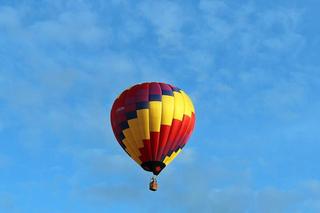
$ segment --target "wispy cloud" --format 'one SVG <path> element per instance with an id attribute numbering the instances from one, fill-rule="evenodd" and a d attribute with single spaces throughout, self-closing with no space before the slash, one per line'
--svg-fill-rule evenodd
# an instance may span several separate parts
<path id="1" fill-rule="evenodd" d="M 182 30 L 187 19 L 187 15 L 186 17 L 182 7 L 178 4 L 171 1 L 159 1 L 155 3 L 149 2 L 144 2 L 138 7 L 141 12 L 142 16 L 146 17 L 147 21 L 151 23 L 154 28 L 154 31 L 157 35 L 158 41 L 161 46 L 165 46 L 170 49 L 170 46 L 178 47 L 183 44 L 180 43 L 183 35 Z"/>
<path id="2" fill-rule="evenodd" d="M 142 203 L 147 212 L 155 206 L 160 209 L 195 212 L 201 209 L 207 212 L 298 212 L 306 209 L 310 212 L 317 212 L 319 200 L 317 156 L 319 105 L 317 98 L 320 78 L 316 62 L 309 64 L 299 58 L 306 54 L 305 47 L 315 42 L 301 28 L 304 19 L 308 14 L 307 9 L 280 4 L 266 6 L 254 2 L 206 1 L 166 1 L 134 3 L 130 1 L 121 0 L 105 2 L 30 1 L 18 5 L 11 3 L 0 7 L 0 129 L 1 143 L 0 167 L 15 173 L 16 180 L 2 180 L 13 191 L 32 191 L 28 184 L 39 190 L 38 195 L 54 196 L 38 189 L 43 188 L 52 189 L 53 193 L 68 195 L 68 202 L 79 200 L 90 209 L 94 209 L 92 203 L 97 203 L 101 206 L 116 209 L 124 198 L 134 210 L 140 210 Z M 173 164 L 164 171 L 160 178 L 160 190 L 157 195 L 146 192 L 149 175 L 145 173 L 126 156 L 114 139 L 109 122 L 109 112 L 113 99 L 125 88 L 141 81 L 165 81 L 181 87 L 190 93 L 195 103 L 197 114 L 196 130 L 191 142 Z M 10 207 L 17 202 L 24 208 L 21 198 L 4 195 L 0 206 Z"/>
<path id="3" fill-rule="evenodd" d="M 17 207 L 15 205 L 14 199 L 12 195 L 8 193 L 0 193 L 0 210 L 7 212 L 7 211 L 14 212 L 18 212 L 17 209 Z"/>
<path id="4" fill-rule="evenodd" d="M 298 212 L 306 208 L 312 212 L 318 210 L 317 203 L 319 200 L 319 184 L 317 180 L 308 180 L 297 183 L 291 187 L 284 189 L 271 185 L 260 187 L 255 186 L 253 173 L 246 163 L 239 161 L 235 170 L 234 159 L 224 159 L 212 157 L 204 159 L 192 149 L 186 149 L 184 154 L 182 151 L 181 157 L 160 176 L 159 181 L 161 191 L 159 195 L 152 196 L 145 190 L 147 187 L 147 179 L 129 165 L 125 165 L 125 161 L 121 160 L 113 160 L 109 161 L 108 159 L 117 159 L 117 156 L 110 156 L 97 154 L 107 160 L 100 160 L 90 157 L 93 160 L 88 164 L 97 165 L 100 163 L 104 164 L 108 169 L 99 166 L 95 168 L 93 175 L 97 174 L 102 171 L 107 172 L 103 175 L 100 174 L 95 181 L 80 187 L 80 192 L 85 195 L 86 200 L 93 203 L 103 203 L 111 208 L 117 205 L 120 199 L 133 209 L 139 209 L 139 205 L 146 205 L 145 212 L 149 211 L 147 203 L 157 206 L 163 211 L 169 211 L 173 209 L 178 209 L 190 212 L 196 211 L 200 208 L 204 212 L 210 212 L 214 211 L 223 212 Z M 121 180 L 115 182 L 113 178 L 102 181 L 103 177 L 107 177 L 108 175 Z M 101 153 L 101 151 L 96 150 L 90 153 Z M 160 208 L 159 204 L 159 200 L 163 201 Z M 207 162 L 205 164 L 201 163 L 203 159 Z M 109 166 L 116 163 L 116 167 Z M 147 202 L 144 197 L 148 197 Z M 136 204 L 136 200 L 141 201 Z M 118 168 L 114 171 L 112 168 Z M 144 179 L 145 185 L 142 185 Z"/>

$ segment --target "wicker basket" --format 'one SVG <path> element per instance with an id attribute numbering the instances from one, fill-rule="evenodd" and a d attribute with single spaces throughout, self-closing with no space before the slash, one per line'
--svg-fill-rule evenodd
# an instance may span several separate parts
<path id="1" fill-rule="evenodd" d="M 149 189 L 152 191 L 156 191 L 158 187 L 158 185 L 156 181 L 154 180 L 152 180 L 149 185 Z"/>

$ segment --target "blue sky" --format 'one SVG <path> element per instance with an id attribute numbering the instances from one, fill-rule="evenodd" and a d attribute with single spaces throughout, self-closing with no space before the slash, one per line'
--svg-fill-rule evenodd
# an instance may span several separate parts
<path id="1" fill-rule="evenodd" d="M 0 212 L 52 213 L 93 212 L 194 212 L 286 212 L 320 212 L 320 131 L 319 127 L 320 113 L 319 93 L 320 89 L 320 47 L 319 2 L 310 0 L 254 1 L 200 0 L 155 1 L 103 0 L 91 1 L 78 0 L 72 1 L 0 1 Z M 150 176 L 135 164 L 123 151 L 114 139 L 109 122 L 109 110 L 114 99 L 125 87 L 145 81 L 161 81 L 173 84 L 185 90 L 194 101 L 197 117 L 196 128 L 189 142 L 180 155 L 159 177 L 160 189 L 155 193 L 148 191 L 147 186 Z"/>

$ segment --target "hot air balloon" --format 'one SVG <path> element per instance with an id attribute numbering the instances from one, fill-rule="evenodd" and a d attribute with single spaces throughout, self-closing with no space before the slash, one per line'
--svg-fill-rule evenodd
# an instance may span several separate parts
<path id="1" fill-rule="evenodd" d="M 157 190 L 157 184 L 156 177 L 181 151 L 186 144 L 194 128 L 195 122 L 195 113 L 193 103 L 187 94 L 182 90 L 174 86 L 164 83 L 151 82 L 149 83 L 143 83 L 132 86 L 121 93 L 114 102 L 111 111 L 111 123 L 114 134 L 119 144 L 129 156 L 145 170 L 154 173 L 149 186 L 152 191 Z"/>

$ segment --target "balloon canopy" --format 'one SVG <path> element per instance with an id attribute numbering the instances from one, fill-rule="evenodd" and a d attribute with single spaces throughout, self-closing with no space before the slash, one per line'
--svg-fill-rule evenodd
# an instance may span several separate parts
<path id="1" fill-rule="evenodd" d="M 118 142 L 131 158 L 137 162 L 143 169 L 157 175 L 178 155 L 187 142 L 194 128 L 195 122 L 195 113 L 193 103 L 187 94 L 182 90 L 169 84 L 152 82 L 150 83 L 144 83 L 135 85 L 121 93 L 119 97 L 114 102 L 111 111 L 111 123 L 114 134 Z"/>

